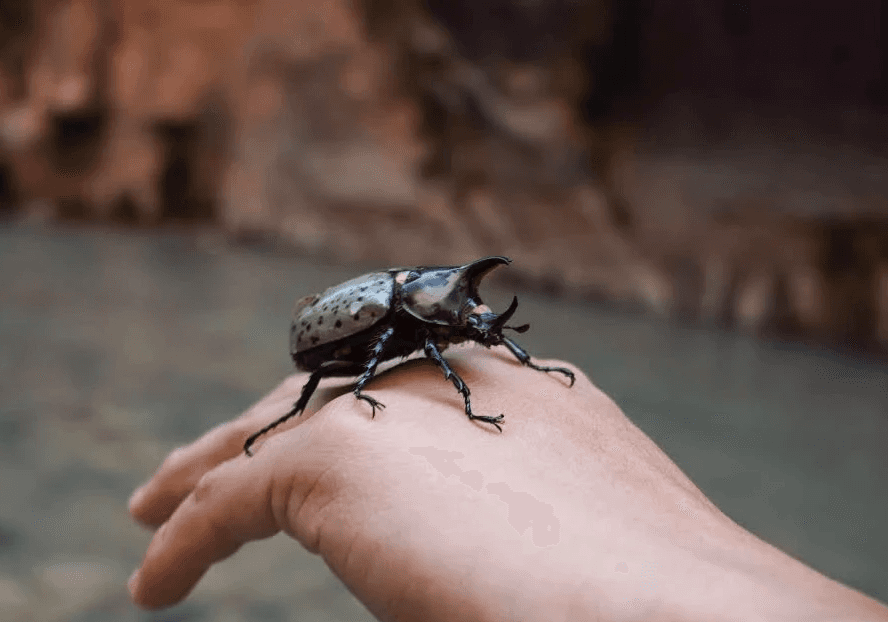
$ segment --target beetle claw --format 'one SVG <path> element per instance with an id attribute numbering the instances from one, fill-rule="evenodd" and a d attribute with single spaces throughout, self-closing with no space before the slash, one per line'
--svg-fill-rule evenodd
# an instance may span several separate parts
<path id="1" fill-rule="evenodd" d="M 490 424 L 497 428 L 498 431 L 502 432 L 502 428 L 500 424 L 505 422 L 503 413 L 495 417 L 487 416 L 480 416 L 469 413 L 470 420 L 479 421 Z"/>
<path id="2" fill-rule="evenodd" d="M 550 372 L 558 372 L 562 374 L 569 379 L 570 382 L 569 387 L 573 387 L 576 379 L 575 374 L 571 371 L 565 368 L 557 367 L 533 367 L 539 371 Z"/>
<path id="3" fill-rule="evenodd" d="M 547 368 L 546 372 L 547 371 L 556 371 L 566 376 L 570 381 L 569 387 L 573 387 L 576 379 L 575 374 L 571 371 L 565 368 L 557 367 Z"/>
<path id="4" fill-rule="evenodd" d="M 362 393 L 358 393 L 354 396 L 361 400 L 368 402 L 371 406 L 372 409 L 371 414 L 371 418 L 375 418 L 375 413 L 377 408 L 384 409 L 385 405 L 377 400 L 369 396 Z"/>

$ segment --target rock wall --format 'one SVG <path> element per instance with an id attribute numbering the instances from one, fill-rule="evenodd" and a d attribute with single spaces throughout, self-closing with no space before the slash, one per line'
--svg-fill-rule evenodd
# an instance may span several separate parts
<path id="1" fill-rule="evenodd" d="M 37 0 L 0 3 L 0 197 L 6 207 L 34 217 L 86 218 L 148 225 L 173 220 L 214 220 L 233 236 L 279 239 L 303 252 L 399 264 L 443 263 L 496 253 L 517 259 L 510 273 L 535 285 L 761 332 L 888 350 L 888 222 L 881 186 L 886 159 L 858 142 L 854 154 L 875 172 L 861 180 L 853 168 L 832 166 L 849 155 L 838 147 L 823 149 L 818 166 L 833 173 L 836 188 L 858 184 L 843 196 L 841 209 L 800 210 L 790 207 L 806 196 L 825 196 L 806 187 L 810 158 L 786 158 L 793 148 L 765 139 L 788 173 L 750 190 L 749 181 L 775 178 L 773 162 L 753 151 L 746 167 L 736 165 L 749 140 L 711 140 L 705 115 L 681 115 L 696 105 L 666 106 L 671 83 L 705 65 L 704 79 L 681 88 L 724 91 L 736 102 L 746 83 L 716 79 L 744 60 L 742 35 L 754 24 L 742 13 L 718 16 L 707 3 L 687 0 L 685 9 L 701 12 L 690 35 L 662 3 L 556 0 L 550 2 L 369 0 L 357 4 L 340 0 Z M 728 47 L 695 44 L 723 26 Z M 663 128 L 684 137 L 685 146 L 663 139 Z M 865 127 L 881 131 L 887 126 L 878 114 Z M 758 116 L 730 114 L 759 128 Z M 843 60 L 850 52 L 834 45 L 833 58 Z M 734 129 L 717 127 L 716 136 L 735 135 Z"/>

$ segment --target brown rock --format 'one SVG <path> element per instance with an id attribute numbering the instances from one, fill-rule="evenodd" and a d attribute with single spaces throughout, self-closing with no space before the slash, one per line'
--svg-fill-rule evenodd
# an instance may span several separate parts
<path id="1" fill-rule="evenodd" d="M 158 221 L 167 218 L 215 218 L 227 233 L 279 237 L 306 252 L 396 264 L 445 263 L 498 252 L 517 259 L 511 274 L 546 287 L 643 305 L 655 311 L 736 323 L 755 332 L 803 333 L 847 345 L 888 344 L 885 202 L 881 158 L 854 146 L 825 147 L 806 137 L 803 119 L 778 124 L 751 111 L 715 112 L 689 94 L 665 96 L 654 105 L 631 91 L 645 82 L 620 63 L 627 48 L 671 50 L 679 25 L 656 13 L 646 25 L 623 4 L 604 2 L 507 3 L 493 13 L 472 2 L 437 3 L 373 0 L 357 5 L 343 0 L 62 0 L 13 4 L 0 17 L 0 151 L 16 201 L 41 208 L 31 212 Z M 841 117 L 853 126 L 854 140 L 879 142 L 881 118 L 858 110 Z M 658 53 L 651 82 L 667 94 L 666 75 L 695 81 L 706 72 L 681 72 Z M 730 68 L 731 53 L 711 59 L 709 37 L 688 41 L 700 57 Z M 650 34 L 650 45 L 630 41 L 630 26 Z M 707 12 L 700 28 L 716 28 Z"/>
<path id="2" fill-rule="evenodd" d="M 876 302 L 877 311 L 876 332 L 876 338 L 883 348 L 888 348 L 888 264 L 884 263 L 877 266 L 874 288 L 874 295 Z"/>

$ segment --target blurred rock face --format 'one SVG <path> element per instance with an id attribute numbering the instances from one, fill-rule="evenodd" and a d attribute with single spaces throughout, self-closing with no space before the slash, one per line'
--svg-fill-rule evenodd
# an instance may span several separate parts
<path id="1" fill-rule="evenodd" d="M 874 23 L 879 7 L 874 1 L 832 17 L 804 11 L 807 36 L 782 37 L 791 15 L 750 3 L 686 0 L 678 13 L 670 2 L 587 0 L 455 2 L 403 0 L 323 0 L 37 0 L 0 3 L 0 200 L 38 216 L 112 219 L 145 224 L 174 219 L 213 219 L 232 234 L 279 238 L 306 252 L 404 265 L 456 262 L 488 254 L 508 254 L 517 260 L 510 273 L 538 285 L 759 331 L 801 335 L 858 346 L 888 347 L 888 239 L 881 136 L 888 136 L 888 125 L 876 105 L 885 98 L 879 37 L 861 26 Z"/>

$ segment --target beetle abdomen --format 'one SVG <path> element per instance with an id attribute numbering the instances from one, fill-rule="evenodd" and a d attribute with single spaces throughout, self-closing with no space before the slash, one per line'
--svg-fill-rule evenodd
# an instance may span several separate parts
<path id="1" fill-rule="evenodd" d="M 394 287 L 393 276 L 387 272 L 376 272 L 364 275 L 325 290 L 322 294 L 302 299 L 295 310 L 291 330 L 291 354 L 295 359 L 296 354 L 312 348 L 344 340 L 371 327 L 385 317 L 391 309 Z"/>

